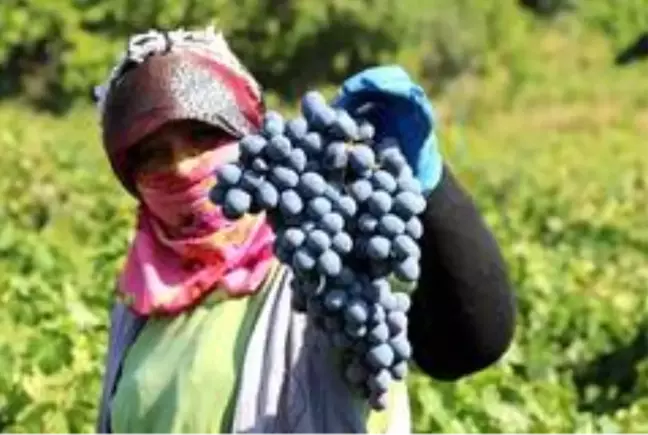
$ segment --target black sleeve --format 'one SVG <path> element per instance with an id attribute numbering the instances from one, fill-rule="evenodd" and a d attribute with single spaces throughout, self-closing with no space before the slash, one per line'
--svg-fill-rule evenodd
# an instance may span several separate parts
<path id="1" fill-rule="evenodd" d="M 497 243 L 470 197 L 461 187 L 448 167 L 444 166 L 442 179 L 427 199 L 427 208 L 423 216 L 424 234 L 421 240 L 421 276 L 418 287 L 413 293 L 408 334 L 413 348 L 413 359 L 422 371 L 439 380 L 455 380 L 483 369 L 497 361 L 510 345 L 515 327 L 515 300 L 508 279 L 506 266 Z"/>

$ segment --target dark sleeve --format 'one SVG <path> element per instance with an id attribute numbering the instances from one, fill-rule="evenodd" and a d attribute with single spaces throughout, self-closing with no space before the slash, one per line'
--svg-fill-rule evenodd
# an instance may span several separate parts
<path id="1" fill-rule="evenodd" d="M 507 269 L 497 243 L 470 197 L 461 187 L 449 168 L 445 165 L 441 181 L 427 199 L 427 208 L 423 215 L 424 233 L 421 242 L 421 277 L 418 287 L 413 293 L 408 334 L 413 348 L 413 360 L 423 372 L 438 380 L 455 380 L 485 368 L 498 360 L 510 346 L 515 327 L 515 299 L 508 280 Z"/>

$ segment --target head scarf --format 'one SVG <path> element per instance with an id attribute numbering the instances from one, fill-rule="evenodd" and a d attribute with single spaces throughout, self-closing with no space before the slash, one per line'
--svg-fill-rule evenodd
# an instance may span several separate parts
<path id="1" fill-rule="evenodd" d="M 127 52 L 113 71 L 106 85 L 96 89 L 95 95 L 100 109 L 104 147 L 114 172 L 125 188 L 139 199 L 136 233 L 129 250 L 125 266 L 118 280 L 118 293 L 136 313 L 144 315 L 177 313 L 195 305 L 209 292 L 219 288 L 233 296 L 252 294 L 257 290 L 271 266 L 273 234 L 263 215 L 246 217 L 236 222 L 228 221 L 217 206 L 208 201 L 208 193 L 215 183 L 215 171 L 219 165 L 236 157 L 237 139 L 258 129 L 261 123 L 263 106 L 260 87 L 230 51 L 222 36 L 209 28 L 203 32 L 151 32 L 131 38 Z M 206 151 L 199 159 L 199 163 L 187 173 L 171 171 L 135 176 L 128 151 L 145 137 L 169 122 L 179 120 L 199 121 L 221 129 L 232 139 L 227 143 L 214 143 L 214 150 Z"/>

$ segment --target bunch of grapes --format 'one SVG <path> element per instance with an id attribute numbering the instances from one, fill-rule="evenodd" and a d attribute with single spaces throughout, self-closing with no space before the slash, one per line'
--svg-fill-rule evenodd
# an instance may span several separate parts
<path id="1" fill-rule="evenodd" d="M 211 194 L 212 200 L 221 206 L 227 218 L 235 220 L 247 213 L 265 212 L 276 234 L 274 249 L 278 259 L 293 270 L 294 278 L 291 284 L 294 309 L 307 313 L 341 351 L 345 378 L 367 398 L 374 409 L 385 409 L 388 386 L 394 380 L 404 380 L 412 350 L 407 337 L 407 314 L 410 304 L 408 292 L 415 286 L 420 274 L 419 260 L 421 255 L 418 241 L 424 231 L 419 217 L 426 205 L 420 186 L 400 150 L 399 143 L 392 138 L 374 141 L 375 129 L 369 122 L 352 118 L 347 111 L 331 107 L 318 92 L 309 92 L 302 99 L 302 116 L 287 121 L 275 111 L 267 112 L 260 133 L 244 137 L 240 143 L 240 157 L 237 162 L 225 165 L 218 170 L 218 182 Z"/>

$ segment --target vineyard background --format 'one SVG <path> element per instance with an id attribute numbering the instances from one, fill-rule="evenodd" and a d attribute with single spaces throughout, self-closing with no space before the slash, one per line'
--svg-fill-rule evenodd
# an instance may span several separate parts
<path id="1" fill-rule="evenodd" d="M 2 0 L 0 7 L 0 300 L 0 429 L 4 432 L 92 432 L 106 343 L 107 316 L 112 286 L 131 232 L 134 205 L 113 179 L 100 147 L 96 115 L 88 100 L 90 86 L 104 78 L 127 33 L 152 26 L 205 25 L 207 16 L 226 29 L 235 48 L 268 89 L 270 106 L 294 111 L 294 98 L 309 87 L 335 88 L 343 78 L 365 66 L 386 62 L 400 63 L 427 87 L 439 114 L 438 129 L 445 157 L 475 197 L 503 248 L 519 300 L 519 323 L 515 343 L 501 363 L 469 379 L 450 385 L 415 376 L 409 381 L 417 432 L 648 432 L 648 227 L 645 223 L 648 209 L 648 62 L 617 66 L 613 58 L 648 27 L 648 0 L 531 1 L 449 0 L 318 0 Z"/>

